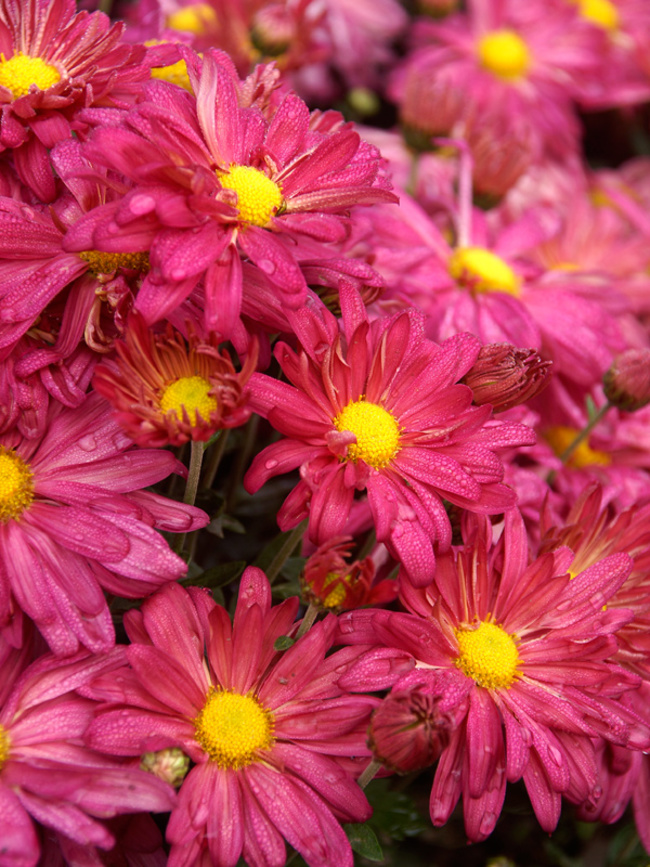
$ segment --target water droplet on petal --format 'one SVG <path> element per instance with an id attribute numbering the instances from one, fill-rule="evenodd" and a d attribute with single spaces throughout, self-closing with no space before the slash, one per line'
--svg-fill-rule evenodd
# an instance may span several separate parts
<path id="1" fill-rule="evenodd" d="M 97 447 L 97 443 L 95 438 L 91 435 L 86 435 L 78 440 L 78 445 L 83 451 L 90 452 L 94 451 Z"/>
<path id="2" fill-rule="evenodd" d="M 270 260 L 262 259 L 256 263 L 261 270 L 266 274 L 271 275 L 275 273 L 276 269 L 276 265 Z"/>
<path id="3" fill-rule="evenodd" d="M 265 467 L 267 470 L 271 470 L 278 466 L 278 461 L 274 459 L 270 459 L 266 461 L 265 462 Z"/>

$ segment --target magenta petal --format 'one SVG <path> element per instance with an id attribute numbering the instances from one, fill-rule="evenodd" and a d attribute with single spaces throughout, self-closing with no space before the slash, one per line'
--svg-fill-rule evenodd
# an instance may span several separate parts
<path id="1" fill-rule="evenodd" d="M 14 792 L 0 782 L 0 815 L 2 823 L 2 853 L 5 863 L 22 867 L 36 867 L 39 860 L 40 846 L 31 819 Z"/>
<path id="2" fill-rule="evenodd" d="M 161 651 L 157 648 L 134 644 L 127 647 L 127 655 L 130 663 L 149 693 L 160 702 L 177 713 L 190 719 L 196 716 L 204 705 L 207 693 L 201 683 L 197 683 L 192 677 L 190 672 L 172 657 Z M 183 684 L 183 688 L 179 690 L 179 684 Z"/>

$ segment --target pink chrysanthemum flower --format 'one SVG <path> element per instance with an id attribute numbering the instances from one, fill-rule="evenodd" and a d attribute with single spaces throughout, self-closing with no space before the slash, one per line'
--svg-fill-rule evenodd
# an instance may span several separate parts
<path id="1" fill-rule="evenodd" d="M 340 629 L 346 640 L 363 645 L 375 641 L 414 656 L 416 668 L 440 675 L 447 673 L 460 705 L 468 701 L 466 716 L 452 733 L 438 763 L 430 799 L 431 818 L 435 826 L 444 825 L 462 794 L 466 831 L 471 841 L 484 840 L 493 829 L 502 807 L 507 782 L 523 779 L 536 815 L 544 830 L 552 832 L 558 820 L 563 796 L 577 804 L 594 795 L 598 782 L 593 740 L 600 737 L 630 749 L 647 750 L 650 743 L 649 724 L 627 707 L 620 697 L 639 686 L 639 678 L 616 664 L 617 641 L 612 633 L 621 625 L 623 611 L 608 609 L 608 602 L 626 580 L 631 562 L 624 553 L 607 556 L 573 578 L 568 571 L 574 554 L 565 547 L 529 562 L 527 534 L 517 509 L 506 513 L 502 539 L 492 547 L 492 526 L 485 520 L 464 550 L 439 556 L 435 579 L 436 589 L 415 591 L 405 584 L 404 600 L 412 613 L 357 611 L 340 615 Z M 371 655 L 363 662 L 366 672 L 372 672 Z M 456 689 L 459 675 L 465 680 L 466 690 Z"/>
<path id="2" fill-rule="evenodd" d="M 123 105 L 134 100 L 149 72 L 140 62 L 144 55 L 144 48 L 119 44 L 124 25 L 113 24 L 103 12 L 77 12 L 74 0 L 3 0 L 0 4 L 0 103 L 2 110 L 0 129 L 0 150 L 11 149 L 19 177 L 44 201 L 52 201 L 57 193 L 46 150 L 78 128 L 74 116 L 78 108 L 90 105 Z"/>
<path id="3" fill-rule="evenodd" d="M 523 426 L 491 420 L 491 406 L 471 407 L 472 392 L 457 381 L 473 366 L 481 346 L 470 334 L 459 335 L 439 346 L 423 337 L 423 317 L 413 309 L 370 323 L 357 293 L 341 289 L 343 333 L 334 317 L 324 308 L 314 311 L 306 308 L 293 322 L 303 348 L 297 354 L 285 344 L 276 344 L 275 355 L 291 385 L 257 373 L 251 379 L 251 406 L 287 438 L 258 453 L 244 480 L 248 490 L 254 492 L 272 476 L 300 467 L 302 477 L 277 514 L 280 527 L 288 530 L 309 514 L 309 535 L 317 545 L 343 532 L 356 491 L 367 490 L 378 538 L 401 563 L 408 578 L 417 585 L 430 584 L 434 570 L 433 542 L 445 549 L 451 542 L 451 527 L 442 499 L 474 512 L 499 513 L 514 505 L 514 493 L 501 483 L 504 469 L 496 453 L 505 447 L 534 444 L 534 432 Z"/>
<path id="4" fill-rule="evenodd" d="M 207 441 L 219 429 L 236 427 L 245 423 L 251 412 L 247 405 L 246 384 L 256 364 L 257 352 L 250 353 L 243 369 L 237 373 L 227 351 L 219 349 L 218 341 L 214 335 L 202 340 L 194 332 L 189 335 L 189 345 L 169 323 L 164 334 L 155 334 L 135 312 L 130 318 L 124 341 L 116 343 L 117 359 L 108 360 L 97 368 L 93 381 L 94 388 L 106 398 L 116 411 L 115 416 L 124 430 L 138 445 L 158 447 L 170 444 L 179 446 L 190 440 Z"/>
<path id="5" fill-rule="evenodd" d="M 130 762 L 98 753 L 84 744 L 83 735 L 92 720 L 97 703 L 74 692 L 115 662 L 108 657 L 90 657 L 85 652 L 60 662 L 48 654 L 26 667 L 26 645 L 22 652 L 0 646 L 0 664 L 3 674 L 0 684 L 0 807 L 1 827 L 0 864 L 36 867 L 42 854 L 39 830 L 47 837 L 52 832 L 58 836 L 62 846 L 70 846 L 84 852 L 86 859 L 98 847 L 105 850 L 114 848 L 115 838 L 103 820 L 125 813 L 170 810 L 175 801 L 173 789 Z"/>
<path id="6" fill-rule="evenodd" d="M 186 532 L 205 525 L 209 517 L 199 509 L 170 501 L 158 495 L 141 490 L 175 472 L 185 471 L 171 453 L 158 450 L 130 450 L 131 442 L 111 417 L 110 408 L 98 394 L 91 394 L 79 408 L 71 411 L 57 404 L 50 410 L 46 432 L 39 440 L 22 438 L 15 430 L 0 437 L 0 626 L 4 626 L 14 606 L 18 606 L 34 620 L 55 653 L 63 655 L 75 652 L 81 643 L 96 653 L 114 645 L 114 628 L 102 589 L 130 599 L 148 595 L 163 584 L 181 578 L 188 567 L 153 527 L 175 532 Z"/>
<path id="7" fill-rule="evenodd" d="M 338 821 L 364 822 L 371 812 L 364 795 L 346 768 L 350 756 L 369 757 L 364 734 L 375 698 L 346 695 L 336 684 L 341 671 L 354 659 L 346 648 L 326 657 L 337 624 L 333 615 L 315 626 L 283 653 L 274 650 L 278 638 L 291 634 L 298 605 L 296 597 L 272 609 L 270 586 L 262 571 L 251 566 L 242 577 L 234 620 L 202 590 L 171 585 L 144 603 L 141 612 L 129 612 L 124 619 L 132 642 L 125 650 L 130 666 L 95 681 L 92 694 L 111 702 L 89 728 L 88 742 L 111 755 L 131 756 L 179 745 L 195 764 L 179 790 L 179 805 L 172 813 L 166 835 L 171 847 L 169 867 L 210 863 L 233 867 L 241 856 L 253 867 L 281 867 L 286 860 L 284 837 L 312 867 L 352 866 L 352 850 Z"/>
<path id="8" fill-rule="evenodd" d="M 185 51 L 189 74 L 195 96 L 161 82 L 152 82 L 146 90 L 147 98 L 125 116 L 122 127 L 98 128 L 86 148 L 89 157 L 131 179 L 136 187 L 119 202 L 110 203 L 87 215 L 66 238 L 67 249 L 93 248 L 115 252 L 150 252 L 151 269 L 138 295 L 137 306 L 150 324 L 166 317 L 184 301 L 202 278 L 204 285 L 206 329 L 231 339 L 242 309 L 242 259 L 248 259 L 270 280 L 284 303 L 296 308 L 303 302 L 308 284 L 293 251 L 295 240 L 304 236 L 325 244 L 343 239 L 348 231 L 347 213 L 353 205 L 396 200 L 380 171 L 381 157 L 337 113 L 311 114 L 303 101 L 291 92 L 280 98 L 272 92 L 278 83 L 272 67 L 261 66 L 242 83 L 228 57 L 214 51 L 200 57 Z"/>

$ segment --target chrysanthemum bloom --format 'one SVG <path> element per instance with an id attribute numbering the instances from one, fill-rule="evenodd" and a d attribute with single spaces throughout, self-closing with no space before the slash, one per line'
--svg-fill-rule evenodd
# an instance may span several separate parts
<path id="1" fill-rule="evenodd" d="M 374 641 L 412 654 L 419 670 L 461 673 L 467 681 L 469 705 L 466 717 L 453 732 L 437 766 L 430 802 L 431 818 L 436 827 L 445 824 L 462 793 L 466 829 L 470 841 L 482 840 L 492 832 L 502 806 L 507 782 L 523 779 L 536 815 L 544 831 L 553 831 L 559 817 L 562 795 L 579 804 L 592 795 L 598 781 L 593 739 L 600 737 L 625 748 L 648 750 L 650 726 L 622 702 L 621 696 L 637 687 L 640 679 L 616 663 L 617 642 L 612 632 L 621 625 L 621 612 L 606 607 L 630 571 L 630 558 L 621 552 L 602 559 L 572 579 L 568 571 L 574 554 L 565 547 L 529 562 L 527 534 L 517 509 L 506 512 L 504 533 L 496 546 L 491 546 L 492 525 L 480 518 L 477 531 L 464 550 L 439 556 L 435 576 L 436 592 L 403 587 L 404 601 L 413 613 L 361 610 L 340 616 L 341 637 L 360 645 Z M 372 671 L 372 655 L 364 661 L 366 671 Z"/>
<path id="2" fill-rule="evenodd" d="M 115 417 L 129 436 L 140 446 L 181 445 L 189 440 L 207 441 L 219 429 L 240 426 L 250 417 L 250 410 L 247 405 L 246 383 L 256 364 L 257 354 L 254 350 L 248 355 L 244 368 L 237 373 L 226 350 L 219 350 L 218 339 L 213 335 L 201 340 L 195 333 L 190 334 L 189 343 L 169 325 L 164 333 L 156 335 L 138 314 L 134 313 L 129 320 L 124 340 L 116 343 L 117 359 L 107 361 L 97 368 L 93 381 L 94 388 L 106 398 L 116 411 Z"/>
<path id="3" fill-rule="evenodd" d="M 92 159 L 129 177 L 136 186 L 119 202 L 112 202 L 88 214 L 65 239 L 69 250 L 91 248 L 124 253 L 150 251 L 151 269 L 139 293 L 136 305 L 149 324 L 165 318 L 184 301 L 203 277 L 206 329 L 231 339 L 238 323 L 242 304 L 242 259 L 248 259 L 269 278 L 284 303 L 298 308 L 304 300 L 307 283 L 293 252 L 294 240 L 305 235 L 326 245 L 346 237 L 348 209 L 354 205 L 396 200 L 380 170 L 382 162 L 375 148 L 361 141 L 358 134 L 335 113 L 311 114 L 303 101 L 291 92 L 278 99 L 272 92 L 278 81 L 272 67 L 259 66 L 245 82 L 240 81 L 228 57 L 209 51 L 202 59 L 184 50 L 195 99 L 189 93 L 161 82 L 151 82 L 146 89 L 147 98 L 126 115 L 122 127 L 97 128 L 86 152 Z"/>
<path id="4" fill-rule="evenodd" d="M 65 234 L 87 211 L 112 199 L 121 198 L 128 188 L 116 178 L 85 178 L 91 167 L 81 156 L 78 141 L 65 140 L 52 151 L 51 160 L 64 186 L 56 202 L 48 208 L 35 206 L 6 197 L 0 199 L 0 358 L 6 358 L 20 337 L 31 329 L 33 336 L 62 360 L 66 359 L 82 341 L 98 353 L 110 350 L 113 340 L 121 331 L 140 284 L 149 267 L 148 254 L 116 254 L 102 253 L 89 247 L 74 254 L 63 249 Z"/>
<path id="5" fill-rule="evenodd" d="M 9 613 L 11 598 L 34 620 L 55 654 L 73 654 L 81 643 L 96 653 L 114 646 L 114 629 L 102 588 L 123 598 L 139 598 L 184 575 L 187 566 L 153 527 L 175 532 L 186 532 L 205 525 L 209 517 L 200 510 L 168 500 L 156 494 L 141 490 L 173 473 L 185 471 L 171 453 L 158 450 L 130 449 L 131 443 L 111 417 L 110 408 L 98 394 L 91 394 L 78 409 L 70 410 L 58 405 L 50 409 L 46 433 L 39 439 L 26 440 L 13 431 L 0 436 L 0 562 L 1 626 Z"/>
<path id="6" fill-rule="evenodd" d="M 534 350 L 518 349 L 510 344 L 499 343 L 483 345 L 474 365 L 463 378 L 463 382 L 471 388 L 473 393 L 473 402 L 477 405 L 489 403 L 495 412 L 504 411 L 527 401 L 542 391 L 548 384 L 552 363 L 548 361 L 544 362 Z"/>
<path id="7" fill-rule="evenodd" d="M 49 654 L 26 667 L 23 652 L 0 653 L 3 676 L 0 685 L 0 815 L 2 819 L 0 864 L 33 867 L 40 861 L 39 827 L 46 837 L 53 831 L 63 843 L 84 850 L 86 857 L 97 848 L 113 849 L 115 839 L 102 820 L 126 813 L 154 811 L 167 812 L 174 804 L 174 790 L 155 777 L 140 770 L 133 763 L 98 753 L 84 744 L 83 737 L 98 703 L 73 692 L 114 663 L 108 656 L 91 657 L 86 653 L 78 654 L 68 660 L 58 661 Z"/>
<path id="8" fill-rule="evenodd" d="M 11 149 L 18 174 L 42 201 L 53 201 L 56 191 L 47 151 L 76 128 L 74 117 L 76 109 L 91 105 L 123 105 L 133 101 L 149 71 L 141 63 L 145 48 L 119 44 L 124 25 L 113 24 L 103 12 L 77 12 L 74 0 L 2 0 L 0 7 L 0 101 L 2 108 L 0 127 L 0 150 Z"/>
<path id="9" fill-rule="evenodd" d="M 256 372 L 251 378 L 251 406 L 287 437 L 258 453 L 245 477 L 245 487 L 253 493 L 272 476 L 300 467 L 302 478 L 278 512 L 278 524 L 288 530 L 309 515 L 309 534 L 317 545 L 343 532 L 356 491 L 367 490 L 378 538 L 401 563 L 408 578 L 417 585 L 429 584 L 434 572 L 433 542 L 445 549 L 451 542 L 451 527 L 442 499 L 474 512 L 500 513 L 514 505 L 514 492 L 502 484 L 503 467 L 496 453 L 507 446 L 531 445 L 536 440 L 532 431 L 524 426 L 491 420 L 491 407 L 471 407 L 472 391 L 457 382 L 475 363 L 480 347 L 476 338 L 464 333 L 438 346 L 423 336 L 423 317 L 413 309 L 370 323 L 357 293 L 341 289 L 342 334 L 335 319 L 325 308 L 307 309 L 292 318 L 303 348 L 297 353 L 284 344 L 276 344 L 275 355 L 291 385 Z"/>
<path id="10" fill-rule="evenodd" d="M 365 557 L 362 561 L 356 560 L 349 562 L 353 541 L 350 537 L 335 537 L 318 548 L 307 560 L 300 578 L 301 590 L 306 601 L 321 608 L 335 612 L 367 605 L 381 604 L 394 600 L 397 595 L 396 581 L 388 578 L 375 582 L 376 567 L 372 556 Z"/>
<path id="11" fill-rule="evenodd" d="M 234 867 L 241 855 L 252 867 L 283 867 L 286 857 L 284 837 L 311 866 L 352 865 L 351 849 L 339 821 L 363 822 L 371 812 L 364 795 L 346 769 L 346 757 L 370 757 L 365 744 L 365 729 L 376 698 L 346 695 L 336 684 L 341 671 L 353 661 L 346 648 L 326 657 L 337 624 L 333 615 L 316 625 L 282 654 L 274 649 L 278 638 L 291 634 L 298 605 L 296 597 L 272 609 L 270 586 L 261 570 L 250 567 L 242 577 L 234 620 L 202 590 L 169 585 L 124 618 L 131 643 L 125 650 L 130 666 L 94 681 L 93 695 L 113 703 L 97 716 L 88 733 L 89 744 L 112 755 L 131 756 L 179 745 L 195 764 L 179 790 L 179 805 L 172 813 L 166 835 L 171 847 L 169 867 L 210 863 Z"/>

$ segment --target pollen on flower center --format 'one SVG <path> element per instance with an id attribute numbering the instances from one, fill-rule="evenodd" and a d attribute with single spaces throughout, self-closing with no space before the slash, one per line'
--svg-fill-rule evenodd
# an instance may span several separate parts
<path id="1" fill-rule="evenodd" d="M 88 263 L 90 271 L 96 276 L 114 274 L 119 268 L 130 270 L 149 271 L 149 256 L 148 252 L 124 253 L 114 253 L 92 250 L 79 252 L 79 257 Z"/>
<path id="2" fill-rule="evenodd" d="M 19 51 L 6 61 L 4 54 L 0 54 L 0 86 L 8 88 L 16 99 L 26 95 L 33 84 L 42 92 L 53 86 L 61 80 L 61 76 L 56 67 L 48 64 L 39 57 L 31 57 Z"/>
<path id="3" fill-rule="evenodd" d="M 361 399 L 348 404 L 333 420 L 336 428 L 339 432 L 349 431 L 355 435 L 357 442 L 348 446 L 348 457 L 355 462 L 360 459 L 373 468 L 385 467 L 394 457 L 400 449 L 400 429 L 397 421 L 392 414 L 379 405 Z"/>
<path id="4" fill-rule="evenodd" d="M 10 742 L 8 733 L 4 727 L 0 724 L 0 771 L 1 771 L 9 756 Z"/>
<path id="5" fill-rule="evenodd" d="M 572 452 L 567 461 L 568 465 L 577 469 L 596 464 L 601 465 L 608 465 L 612 462 L 609 453 L 591 448 L 587 439 L 582 441 Z M 544 433 L 544 437 L 551 446 L 556 455 L 561 456 L 575 440 L 580 432 L 578 429 L 566 426 L 557 426 L 547 429 Z"/>
<path id="6" fill-rule="evenodd" d="M 479 247 L 460 247 L 454 251 L 449 262 L 449 274 L 462 285 L 476 292 L 482 293 L 493 292 L 502 292 L 517 297 L 519 293 L 519 280 L 516 274 L 504 260 L 487 249 Z"/>
<path id="7" fill-rule="evenodd" d="M 221 768 L 238 770 L 250 764 L 257 759 L 259 751 L 270 749 L 273 742 L 274 721 L 271 712 L 264 708 L 254 697 L 217 689 L 210 692 L 203 708 L 194 721 L 197 742 Z"/>
<path id="8" fill-rule="evenodd" d="M 458 643 L 460 653 L 454 664 L 467 676 L 474 680 L 479 686 L 490 689 L 509 688 L 518 675 L 517 668 L 520 660 L 514 638 L 493 622 L 484 621 L 479 624 L 478 628 L 458 628 L 454 630 Z"/>
<path id="9" fill-rule="evenodd" d="M 180 8 L 166 17 L 166 25 L 169 29 L 190 32 L 199 35 L 203 33 L 207 27 L 216 25 L 218 19 L 215 9 L 208 3 L 203 2 L 193 4 Z"/>
<path id="10" fill-rule="evenodd" d="M 209 420 L 210 416 L 218 407 L 218 401 L 208 393 L 212 386 L 208 380 L 200 376 L 193 376 L 180 378 L 167 385 L 160 399 L 160 407 L 165 414 L 171 412 L 175 413 L 179 420 L 183 420 L 183 409 L 185 409 L 192 425 L 196 425 L 198 414 L 204 420 Z"/>
<path id="11" fill-rule="evenodd" d="M 237 204 L 240 220 L 256 226 L 263 227 L 267 226 L 272 216 L 276 213 L 283 203 L 282 188 L 261 171 L 251 166 L 243 166 L 232 164 L 229 172 L 219 175 L 219 180 L 223 188 L 234 190 L 237 194 Z"/>
<path id="12" fill-rule="evenodd" d="M 349 584 L 350 575 L 344 576 L 341 581 L 339 576 L 335 571 L 327 574 L 323 583 L 323 591 L 333 584 L 335 585 L 327 594 L 322 601 L 323 608 L 336 608 L 340 606 L 345 602 L 346 596 L 346 584 Z"/>
<path id="13" fill-rule="evenodd" d="M 478 45 L 478 55 L 482 66 L 503 80 L 512 81 L 522 78 L 529 69 L 531 59 L 527 45 L 515 32 L 504 29 L 491 32 L 481 38 Z"/>
<path id="14" fill-rule="evenodd" d="M 618 29 L 620 22 L 620 18 L 618 10 L 611 0 L 578 0 L 580 14 L 589 21 L 607 31 L 614 31 Z"/>
<path id="15" fill-rule="evenodd" d="M 11 519 L 16 519 L 29 507 L 34 497 L 33 488 L 33 475 L 27 463 L 20 458 L 13 450 L 0 446 L 0 522 L 5 523 Z"/>

